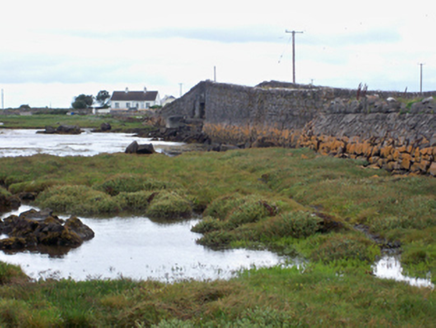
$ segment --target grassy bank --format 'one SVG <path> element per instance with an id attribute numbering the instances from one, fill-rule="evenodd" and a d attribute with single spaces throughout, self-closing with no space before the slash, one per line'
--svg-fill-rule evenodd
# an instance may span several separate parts
<path id="1" fill-rule="evenodd" d="M 367 234 L 355 229 L 355 224 L 363 225 L 371 233 L 402 245 L 402 263 L 406 273 L 424 277 L 430 272 L 436 283 L 436 179 L 428 177 L 411 177 L 393 176 L 384 171 L 364 168 L 361 162 L 320 156 L 306 149 L 267 148 L 229 151 L 225 153 L 188 153 L 172 158 L 159 154 L 144 156 L 125 154 L 102 155 L 93 157 L 57 157 L 44 155 L 22 158 L 0 158 L 0 182 L 10 193 L 33 192 L 37 195 L 35 203 L 41 207 L 49 207 L 60 213 L 101 215 L 114 215 L 122 211 L 138 212 L 160 219 L 181 219 L 196 212 L 203 214 L 203 221 L 193 228 L 204 235 L 197 242 L 208 247 L 230 247 L 267 248 L 284 254 L 306 258 L 309 263 L 304 269 L 288 268 L 252 269 L 229 281 L 199 282 L 182 282 L 169 285 L 155 282 L 134 282 L 130 280 L 74 282 L 70 280 L 30 282 L 18 278 L 7 280 L 1 288 L 0 317 L 11 326 L 98 326 L 145 327 L 160 323 L 160 327 L 199 326 L 223 327 L 281 326 L 285 327 L 340 326 L 414 326 L 431 327 L 436 318 L 436 299 L 432 290 L 407 286 L 403 283 L 377 279 L 371 275 L 371 266 L 381 249 Z"/>
<path id="2" fill-rule="evenodd" d="M 85 115 L 59 115 L 39 114 L 37 115 L 28 116 L 10 115 L 6 115 L 0 116 L 0 122 L 5 123 L 0 128 L 21 129 L 43 129 L 48 126 L 56 127 L 60 125 L 76 125 L 82 128 L 90 128 L 99 129 L 102 123 L 111 123 L 112 129 L 120 132 L 127 131 L 131 131 L 135 129 L 143 129 L 148 127 L 142 124 L 144 120 L 142 119 L 126 118 L 117 118 L 107 115 L 108 116 Z"/>

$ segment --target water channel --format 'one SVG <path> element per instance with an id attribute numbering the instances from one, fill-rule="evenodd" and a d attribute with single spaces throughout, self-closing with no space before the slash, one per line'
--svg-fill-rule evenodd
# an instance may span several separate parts
<path id="1" fill-rule="evenodd" d="M 79 218 L 94 231 L 96 237 L 77 248 L 55 252 L 51 249 L 45 252 L 30 251 L 11 253 L 0 252 L 0 261 L 21 265 L 24 271 L 33 278 L 71 278 L 76 280 L 97 279 L 110 279 L 120 277 L 127 277 L 135 279 L 153 279 L 170 282 L 182 279 L 228 279 L 242 268 L 269 266 L 286 263 L 286 258 L 267 251 L 256 251 L 240 249 L 234 250 L 212 250 L 196 244 L 195 240 L 201 236 L 189 230 L 199 219 L 186 220 L 170 223 L 156 223 L 146 217 Z M 136 138 L 132 134 L 118 133 L 94 133 L 88 130 L 80 135 L 52 135 L 36 134 L 36 130 L 0 130 L 0 157 L 29 156 L 42 153 L 60 156 L 92 156 L 102 153 L 122 152 L 134 139 L 140 143 L 153 143 L 157 152 L 170 153 L 176 148 L 184 147 L 182 143 L 169 143 Z M 407 282 L 412 285 L 424 287 L 434 287 L 429 279 L 418 279 L 404 276 L 398 256 L 385 255 L 373 265 L 373 272 L 377 277 Z M 27 210 L 31 208 L 24 205 L 17 211 L 2 214 L 1 218 Z"/>

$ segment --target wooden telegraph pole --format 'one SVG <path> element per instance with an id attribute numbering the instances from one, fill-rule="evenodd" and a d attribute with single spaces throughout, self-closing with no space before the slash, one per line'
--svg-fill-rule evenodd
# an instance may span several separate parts
<path id="1" fill-rule="evenodd" d="M 294 85 L 296 83 L 295 72 L 295 34 L 298 33 L 304 33 L 301 31 L 294 31 L 296 30 L 290 31 L 287 30 L 284 32 L 288 33 L 292 33 L 292 52 L 293 70 L 293 81 Z"/>

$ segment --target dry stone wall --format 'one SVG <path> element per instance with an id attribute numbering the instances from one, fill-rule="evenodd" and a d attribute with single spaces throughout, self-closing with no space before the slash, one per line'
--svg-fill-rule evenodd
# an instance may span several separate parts
<path id="1" fill-rule="evenodd" d="M 161 115 L 170 123 L 175 116 L 203 120 L 203 130 L 214 142 L 249 147 L 281 146 L 288 147 L 308 147 L 325 155 L 366 160 L 372 166 L 398 172 L 436 175 L 436 104 L 433 98 L 436 93 L 427 93 L 416 102 L 416 94 L 408 94 L 396 92 L 370 92 L 358 94 L 357 90 L 331 88 L 299 85 L 277 82 L 266 82 L 253 87 L 202 81 L 183 97 L 163 108 Z"/>

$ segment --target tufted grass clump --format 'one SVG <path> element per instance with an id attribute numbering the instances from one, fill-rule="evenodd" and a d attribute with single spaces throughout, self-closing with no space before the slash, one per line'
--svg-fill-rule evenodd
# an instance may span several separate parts
<path id="1" fill-rule="evenodd" d="M 42 208 L 49 208 L 60 213 L 67 213 L 79 215 L 88 215 L 110 213 L 115 213 L 120 212 L 121 208 L 117 201 L 107 194 L 82 185 L 68 185 L 64 186 L 56 186 L 42 192 L 36 200 L 37 205 Z"/>
<path id="2" fill-rule="evenodd" d="M 269 220 L 259 227 L 260 232 L 264 235 L 270 238 L 280 238 L 284 237 L 301 238 L 306 238 L 314 234 L 319 231 L 321 219 L 318 217 L 308 212 L 298 211 L 296 212 L 290 212 L 284 213 Z"/>
<path id="3" fill-rule="evenodd" d="M 190 202 L 184 197 L 177 193 L 173 191 L 170 192 L 165 190 L 162 190 L 154 197 L 149 206 L 146 212 L 147 215 L 153 218 L 173 219 L 178 218 L 189 217 L 192 213 L 192 207 Z"/>
<path id="4" fill-rule="evenodd" d="M 8 284 L 10 283 L 22 281 L 26 281 L 29 279 L 26 274 L 22 271 L 21 267 L 3 262 L 0 261 L 0 285 Z"/>
<path id="5" fill-rule="evenodd" d="M 200 233 L 204 234 L 213 231 L 219 230 L 223 228 L 223 224 L 221 221 L 210 216 L 209 216 L 202 218 L 202 221 L 201 221 L 191 228 L 192 233 L 193 232 Z"/>
<path id="6" fill-rule="evenodd" d="M 136 192 L 122 192 L 115 196 L 114 199 L 119 205 L 123 210 L 132 211 L 138 211 L 147 209 L 151 201 L 157 194 L 157 192 L 151 191 L 138 191 Z"/>
<path id="7" fill-rule="evenodd" d="M 350 233 L 346 234 L 330 233 L 319 238 L 317 247 L 314 248 L 311 254 L 311 258 L 316 261 L 320 261 L 326 263 L 344 260 L 357 260 L 362 262 L 371 263 L 375 261 L 375 257 L 380 254 L 380 250 L 375 243 L 363 236 Z"/>
<path id="8" fill-rule="evenodd" d="M 222 196 L 216 199 L 209 204 L 203 213 L 205 216 L 209 216 L 224 220 L 231 211 L 237 206 L 244 203 L 244 199 L 240 194 L 236 193 L 236 194 Z"/>
<path id="9" fill-rule="evenodd" d="M 237 240 L 237 237 L 233 232 L 224 230 L 215 230 L 208 233 L 207 233 L 202 237 L 198 239 L 197 240 L 196 242 L 201 245 L 208 246 L 214 248 L 220 248 L 229 247 L 230 243 L 233 241 Z"/>
<path id="10" fill-rule="evenodd" d="M 61 182 L 56 180 L 31 180 L 33 181 L 28 181 L 15 183 L 11 184 L 8 188 L 11 193 L 16 194 L 22 192 L 30 192 L 39 193 L 51 187 L 56 185 L 61 184 Z"/>
<path id="11" fill-rule="evenodd" d="M 148 177 L 144 175 L 134 174 L 118 174 L 108 178 L 104 182 L 96 184 L 92 187 L 96 190 L 102 191 L 112 196 L 115 196 L 122 192 L 136 192 L 144 190 L 147 191 L 154 190 L 175 189 L 180 187 L 174 183 L 156 180 Z"/>

